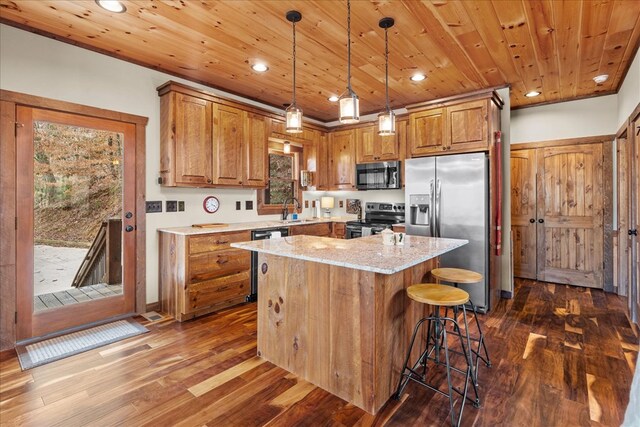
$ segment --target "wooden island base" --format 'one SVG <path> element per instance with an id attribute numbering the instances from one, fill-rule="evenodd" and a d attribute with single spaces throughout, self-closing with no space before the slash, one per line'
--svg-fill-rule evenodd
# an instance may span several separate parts
<path id="1" fill-rule="evenodd" d="M 374 415 L 395 391 L 411 334 L 417 321 L 427 314 L 428 307 L 408 299 L 404 289 L 413 284 L 423 282 L 423 276 L 438 265 L 436 257 L 394 274 L 383 274 L 268 254 L 259 253 L 258 330 L 258 355 Z M 416 358 L 421 346 L 416 346 Z"/>

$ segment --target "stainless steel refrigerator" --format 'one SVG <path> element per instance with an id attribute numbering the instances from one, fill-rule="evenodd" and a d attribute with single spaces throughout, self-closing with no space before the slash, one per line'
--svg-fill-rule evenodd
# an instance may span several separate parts
<path id="1" fill-rule="evenodd" d="M 488 280 L 489 274 L 489 171 L 488 159 L 485 153 L 462 154 L 405 160 L 405 186 L 406 234 L 450 238 L 468 239 L 470 243 L 440 257 L 440 266 L 467 269 L 481 273 L 484 277 L 482 284 L 460 285 L 462 289 L 466 290 L 479 310 L 484 312 L 490 309 Z"/>

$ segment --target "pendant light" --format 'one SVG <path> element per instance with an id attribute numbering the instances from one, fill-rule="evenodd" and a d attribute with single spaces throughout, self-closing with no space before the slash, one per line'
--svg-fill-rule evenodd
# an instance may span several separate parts
<path id="1" fill-rule="evenodd" d="M 386 17 L 379 20 L 379 26 L 384 29 L 385 33 L 385 87 L 386 105 L 385 110 L 378 114 L 378 134 L 382 136 L 395 135 L 395 115 L 391 109 L 389 104 L 388 81 L 388 28 L 391 28 L 394 24 L 394 18 Z"/>
<path id="2" fill-rule="evenodd" d="M 350 70 L 351 66 L 350 61 L 351 44 L 350 39 L 350 0 L 348 0 L 347 3 L 348 14 L 347 16 L 348 50 L 347 87 L 345 92 L 339 97 L 340 114 L 339 121 L 344 124 L 349 124 L 358 123 L 360 118 L 359 115 L 359 101 L 358 97 L 352 89 L 351 84 L 351 77 Z"/>
<path id="3" fill-rule="evenodd" d="M 300 12 L 293 10 L 286 13 L 286 19 L 292 23 L 293 29 L 293 53 L 292 57 L 293 67 L 293 101 L 285 111 L 286 117 L 286 132 L 291 133 L 299 133 L 303 132 L 302 121 L 302 110 L 297 107 L 296 100 L 296 37 L 295 24 L 301 20 L 302 16 Z"/>

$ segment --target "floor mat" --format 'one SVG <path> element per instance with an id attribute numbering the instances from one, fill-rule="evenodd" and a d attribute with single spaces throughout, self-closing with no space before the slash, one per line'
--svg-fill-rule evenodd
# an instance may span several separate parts
<path id="1" fill-rule="evenodd" d="M 121 320 L 88 329 L 25 345 L 17 345 L 16 350 L 23 371 L 55 361 L 137 335 L 148 332 L 147 328 L 131 320 Z"/>

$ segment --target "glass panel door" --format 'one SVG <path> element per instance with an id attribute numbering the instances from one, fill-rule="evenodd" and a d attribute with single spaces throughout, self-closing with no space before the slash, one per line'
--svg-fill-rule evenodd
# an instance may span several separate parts
<path id="1" fill-rule="evenodd" d="M 24 124 L 18 135 L 17 163 L 20 170 L 18 177 L 18 264 L 18 339 L 33 337 L 133 312 L 135 305 L 135 228 L 130 224 L 135 224 L 135 156 L 135 127 L 130 124 L 38 109 L 18 107 L 19 122 Z"/>

